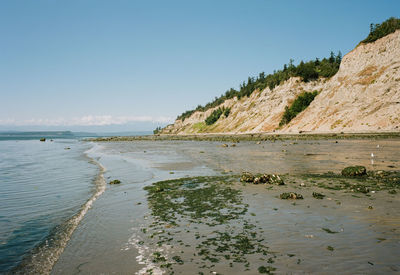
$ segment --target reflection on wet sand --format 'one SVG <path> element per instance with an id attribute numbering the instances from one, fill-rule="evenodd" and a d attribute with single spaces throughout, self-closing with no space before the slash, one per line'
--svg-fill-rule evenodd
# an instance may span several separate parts
<path id="1" fill-rule="evenodd" d="M 378 170 L 398 170 L 400 158 L 400 140 L 342 140 L 338 142 L 326 140 L 322 141 L 274 142 L 240 142 L 234 146 L 222 147 L 220 142 L 166 141 L 156 142 L 147 141 L 104 143 L 98 153 L 99 160 L 107 169 L 106 177 L 121 179 L 121 186 L 109 186 L 104 195 L 98 199 L 90 212 L 77 230 L 53 272 L 66 273 L 73 267 L 83 272 L 135 272 L 139 274 L 157 273 L 194 274 L 213 274 L 301 273 L 393 273 L 399 271 L 400 245 L 399 218 L 400 208 L 398 178 L 396 173 L 383 173 Z M 280 174 L 286 185 L 242 183 L 238 180 L 242 171 Z M 343 168 L 352 165 L 364 165 L 370 173 L 362 178 L 347 178 L 339 175 Z M 279 197 L 283 193 L 302 194 L 303 200 L 283 200 Z M 371 165 L 371 153 L 375 155 Z M 84 250 L 80 243 L 85 243 Z"/>

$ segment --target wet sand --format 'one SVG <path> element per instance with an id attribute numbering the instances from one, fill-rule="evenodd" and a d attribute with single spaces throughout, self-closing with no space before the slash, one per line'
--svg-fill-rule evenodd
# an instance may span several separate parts
<path id="1" fill-rule="evenodd" d="M 345 190 L 326 189 L 337 184 L 339 178 L 302 176 L 311 173 L 339 172 L 345 167 L 351 165 L 365 165 L 369 171 L 386 170 L 400 170 L 400 139 L 385 140 L 333 140 L 275 141 L 244 141 L 223 147 L 221 142 L 197 141 L 145 141 L 100 143 L 91 157 L 105 167 L 105 180 L 120 179 L 121 185 L 108 185 L 103 195 L 98 198 L 78 227 L 53 270 L 53 274 L 90 273 L 146 274 L 155 273 L 195 274 L 216 272 L 222 274 L 257 274 L 261 272 L 286 273 L 395 273 L 400 271 L 400 229 L 400 191 L 397 186 L 397 194 L 388 194 L 390 190 L 371 187 L 367 194 Z M 286 186 L 241 184 L 237 175 L 244 171 L 281 174 Z M 303 194 L 304 200 L 281 200 L 278 195 L 283 192 L 294 192 Z M 169 179 L 178 179 L 164 184 L 176 190 L 158 192 L 157 183 Z M 193 206 L 204 207 L 213 215 L 200 212 L 193 219 L 193 212 L 189 211 Z M 313 191 L 326 195 L 321 201 L 312 196 Z M 222 176 L 222 178 L 195 178 L 199 176 Z M 176 213 L 177 220 L 170 220 L 169 213 Z M 169 196 L 176 196 L 174 204 L 169 203 Z M 217 206 L 208 210 L 207 205 Z M 195 177 L 191 180 L 182 178 Z"/>

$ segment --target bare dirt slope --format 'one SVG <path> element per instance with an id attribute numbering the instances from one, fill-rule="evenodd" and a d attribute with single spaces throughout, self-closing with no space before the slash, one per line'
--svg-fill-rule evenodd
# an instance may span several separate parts
<path id="1" fill-rule="evenodd" d="M 372 43 L 359 45 L 352 51 L 343 57 L 339 70 L 335 76 L 329 79 L 321 79 L 307 83 L 301 82 L 300 78 L 291 78 L 271 91 L 268 87 L 262 91 L 256 91 L 249 97 L 229 99 L 219 106 L 203 112 L 196 112 L 184 120 L 176 120 L 174 124 L 167 126 L 162 132 L 166 134 L 221 133 L 256 133 L 265 132 L 296 133 L 300 131 L 321 132 L 361 132 L 400 131 L 400 30 L 399 30 Z M 279 124 L 286 106 L 290 104 L 302 91 L 316 91 L 320 92 L 309 107 L 292 120 L 289 124 L 279 128 Z M 214 124 L 206 127 L 204 120 L 217 108 L 223 106 L 232 108 L 228 118 L 222 117 Z"/>

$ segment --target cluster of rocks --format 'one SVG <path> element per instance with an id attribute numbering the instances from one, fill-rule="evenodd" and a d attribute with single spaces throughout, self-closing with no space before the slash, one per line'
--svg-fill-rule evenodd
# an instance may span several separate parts
<path id="1" fill-rule="evenodd" d="M 286 184 L 284 182 L 279 175 L 271 174 L 254 175 L 248 172 L 243 172 L 240 180 L 243 182 L 251 183 L 256 184 L 271 184 L 282 185 Z"/>
<path id="2" fill-rule="evenodd" d="M 363 176 L 367 175 L 367 171 L 365 167 L 363 166 L 350 166 L 345 168 L 344 168 L 341 173 L 343 176 L 348 177 L 356 177 Z"/>
<path id="3" fill-rule="evenodd" d="M 303 196 L 300 194 L 292 192 L 286 192 L 281 194 L 280 195 L 280 199 L 303 199 Z"/>

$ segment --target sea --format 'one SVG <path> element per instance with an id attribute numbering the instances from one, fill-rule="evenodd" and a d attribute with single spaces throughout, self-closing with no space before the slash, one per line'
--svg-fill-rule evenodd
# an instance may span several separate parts
<path id="1" fill-rule="evenodd" d="M 0 132 L 0 274 L 17 273 L 47 273 L 45 269 L 51 268 L 62 252 L 72 233 L 94 201 L 105 190 L 105 181 L 100 177 L 102 169 L 101 165 L 88 156 L 95 144 L 81 140 L 86 136 L 96 136 L 83 133 L 76 134 L 66 131 L 59 132 Z M 44 137 L 46 141 L 39 141 Z"/>

